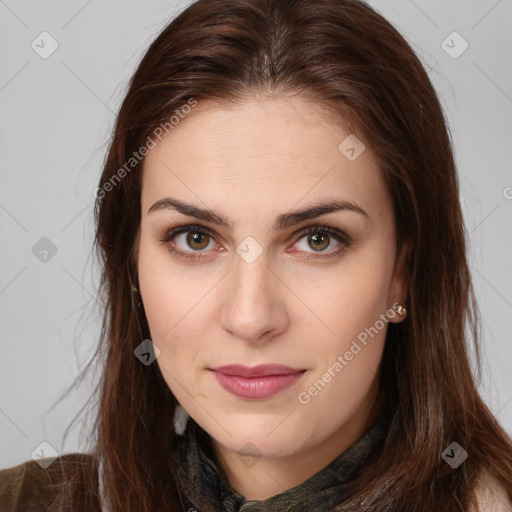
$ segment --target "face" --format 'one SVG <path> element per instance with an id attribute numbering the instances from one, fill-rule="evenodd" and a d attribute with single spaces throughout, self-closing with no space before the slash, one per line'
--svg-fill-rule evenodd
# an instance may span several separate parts
<path id="1" fill-rule="evenodd" d="M 249 455 L 251 451 L 269 457 L 287 456 L 316 446 L 361 422 L 370 412 L 378 390 L 378 374 L 389 322 L 401 321 L 395 304 L 405 299 L 402 258 L 397 252 L 392 205 L 369 144 L 362 153 L 350 138 L 338 148 L 350 133 L 331 121 L 319 108 L 301 99 L 251 98 L 235 106 L 203 101 L 149 152 L 144 162 L 138 264 L 140 290 L 153 342 L 161 352 L 156 361 L 172 393 L 193 419 L 224 449 Z M 272 377 L 235 377 L 211 369 L 235 364 L 251 367 L 270 364 L 283 365 L 297 371 L 284 377 L 282 368 Z M 331 206 L 302 215 L 290 215 L 322 204 Z"/>

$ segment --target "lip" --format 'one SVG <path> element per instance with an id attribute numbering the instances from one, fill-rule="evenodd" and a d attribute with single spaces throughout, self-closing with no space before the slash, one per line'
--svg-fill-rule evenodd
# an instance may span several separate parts
<path id="1" fill-rule="evenodd" d="M 297 369 L 282 365 L 274 364 L 268 364 L 251 367 L 236 364 L 234 365 L 227 365 L 211 369 L 220 385 L 226 390 L 238 397 L 249 399 L 266 399 L 295 384 L 302 376 L 306 370 L 302 369 Z"/>
<path id="2" fill-rule="evenodd" d="M 299 373 L 305 371 L 304 369 L 296 369 L 288 366 L 277 364 L 263 364 L 252 367 L 245 366 L 240 364 L 232 364 L 230 365 L 226 365 L 213 368 L 211 370 L 232 376 L 253 377 L 259 377 L 275 375 L 290 375 Z"/>

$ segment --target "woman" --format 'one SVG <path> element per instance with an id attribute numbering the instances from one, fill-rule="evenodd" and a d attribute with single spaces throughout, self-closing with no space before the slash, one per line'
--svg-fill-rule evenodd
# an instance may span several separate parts
<path id="1" fill-rule="evenodd" d="M 133 77 L 120 110 L 96 196 L 97 243 L 103 266 L 103 290 L 106 300 L 102 342 L 96 355 L 105 357 L 93 453 L 62 455 L 45 470 L 32 462 L 0 472 L 2 510 L 207 511 L 435 511 L 510 510 L 512 490 L 512 442 L 479 396 L 467 356 L 471 337 L 478 353 L 478 318 L 465 251 L 465 237 L 456 172 L 447 127 L 435 92 L 415 53 L 391 25 L 364 3 L 356 0 L 198 0 L 170 23 L 150 46 Z"/>

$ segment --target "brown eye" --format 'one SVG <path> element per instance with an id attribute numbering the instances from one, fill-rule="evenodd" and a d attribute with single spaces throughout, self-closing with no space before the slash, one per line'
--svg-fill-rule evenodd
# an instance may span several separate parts
<path id="1" fill-rule="evenodd" d="M 174 254 L 182 257 L 187 260 L 192 260 L 204 257 L 203 253 L 207 252 L 208 245 L 212 242 L 214 242 L 213 237 L 206 229 L 199 226 L 190 225 L 186 226 L 181 226 L 165 231 L 161 236 L 160 241 L 167 246 L 167 249 Z"/>
<path id="2" fill-rule="evenodd" d="M 344 251 L 350 247 L 353 242 L 349 236 L 337 229 L 326 226 L 311 226 L 298 233 L 299 240 L 294 244 L 300 253 L 303 253 L 306 259 L 314 259 L 327 258 L 341 255 Z"/>
<path id="3" fill-rule="evenodd" d="M 186 242 L 190 248 L 194 249 L 199 250 L 205 249 L 208 245 L 209 241 L 209 235 L 199 232 L 189 231 L 186 237 Z"/>
<path id="4" fill-rule="evenodd" d="M 318 250 L 322 251 L 323 250 L 329 246 L 330 236 L 326 234 L 316 234 L 312 235 L 308 235 L 308 242 L 309 243 L 311 247 L 315 249 L 315 251 Z"/>

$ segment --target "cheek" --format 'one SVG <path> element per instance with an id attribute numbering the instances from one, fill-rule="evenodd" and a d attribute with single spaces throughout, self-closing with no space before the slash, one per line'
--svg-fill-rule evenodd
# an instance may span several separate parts
<path id="1" fill-rule="evenodd" d="M 314 305 L 323 324 L 322 330 L 313 336 L 314 351 L 311 356 L 313 360 L 311 367 L 313 371 L 300 390 L 299 403 L 306 404 L 316 426 L 323 422 L 331 424 L 342 422 L 354 414 L 371 389 L 382 358 L 388 322 L 382 318 L 386 313 L 390 271 L 389 266 L 381 259 L 371 257 L 365 258 L 361 257 L 354 265 L 347 265 L 337 278 L 329 281 L 329 293 L 320 294 L 320 287 L 315 287 L 314 296 Z M 310 325 L 309 332 L 314 332 Z"/>
<path id="2" fill-rule="evenodd" d="M 304 280 L 301 288 L 297 291 L 300 296 L 304 298 L 304 302 L 314 312 L 316 317 L 308 315 L 309 319 L 314 321 L 325 335 L 318 338 L 325 340 L 326 348 L 330 346 L 339 351 L 343 350 L 365 329 L 373 326 L 380 316 L 386 312 L 390 278 L 390 270 L 383 260 L 379 260 L 371 255 L 365 257 L 361 254 L 351 259 L 336 272 L 331 272 L 323 279 L 318 280 L 314 288 L 308 290 L 308 281 Z"/>
<path id="3" fill-rule="evenodd" d="M 298 398 L 303 403 L 309 403 L 310 411 L 329 422 L 333 420 L 326 415 L 342 402 L 345 407 L 337 412 L 339 421 L 348 410 L 354 412 L 369 390 L 378 371 L 384 348 L 388 322 L 381 318 L 386 313 L 390 270 L 384 262 L 384 258 L 378 259 L 369 254 L 367 258 L 361 256 L 356 263 L 346 266 L 336 279 L 329 282 L 329 293 L 320 294 L 319 290 L 315 290 L 315 306 L 323 323 L 319 332 L 313 336 L 314 342 L 314 351 L 311 375 L 300 389 L 304 393 Z"/>
<path id="4" fill-rule="evenodd" d="M 171 340 L 182 324 L 187 322 L 187 317 L 196 315 L 207 284 L 201 276 L 195 276 L 190 272 L 173 263 L 172 256 L 159 243 L 149 239 L 143 232 L 138 255 L 138 269 L 140 290 L 146 315 L 152 336 L 161 341 Z"/>
<path id="5" fill-rule="evenodd" d="M 196 316 L 199 310 L 198 305 L 194 308 L 192 303 L 194 299 L 189 293 L 183 293 L 179 278 L 171 273 L 161 273 L 157 261 L 151 260 L 151 266 L 146 271 L 142 260 L 139 268 L 144 272 L 139 274 L 139 282 L 144 303 L 144 308 L 150 332 L 150 339 L 159 348 L 160 353 L 156 361 L 164 379 L 179 403 L 186 404 L 188 394 L 186 390 L 192 389 L 193 383 L 190 379 L 194 374 L 193 367 L 201 351 L 200 342 L 202 337 L 196 334 L 197 328 Z"/>
<path id="6" fill-rule="evenodd" d="M 182 267 L 174 263 L 170 254 L 162 247 L 141 235 L 138 264 L 139 286 L 150 331 L 150 338 L 160 351 L 157 361 L 164 378 L 173 392 L 179 399 L 181 390 L 176 388 L 177 382 L 185 384 L 192 377 L 194 366 L 201 365 L 200 356 L 204 348 L 205 335 L 212 323 L 208 319 L 209 311 L 212 307 L 210 302 L 211 297 L 207 292 L 216 283 L 214 276 L 200 275 L 200 271 L 191 269 L 184 272 Z"/>

